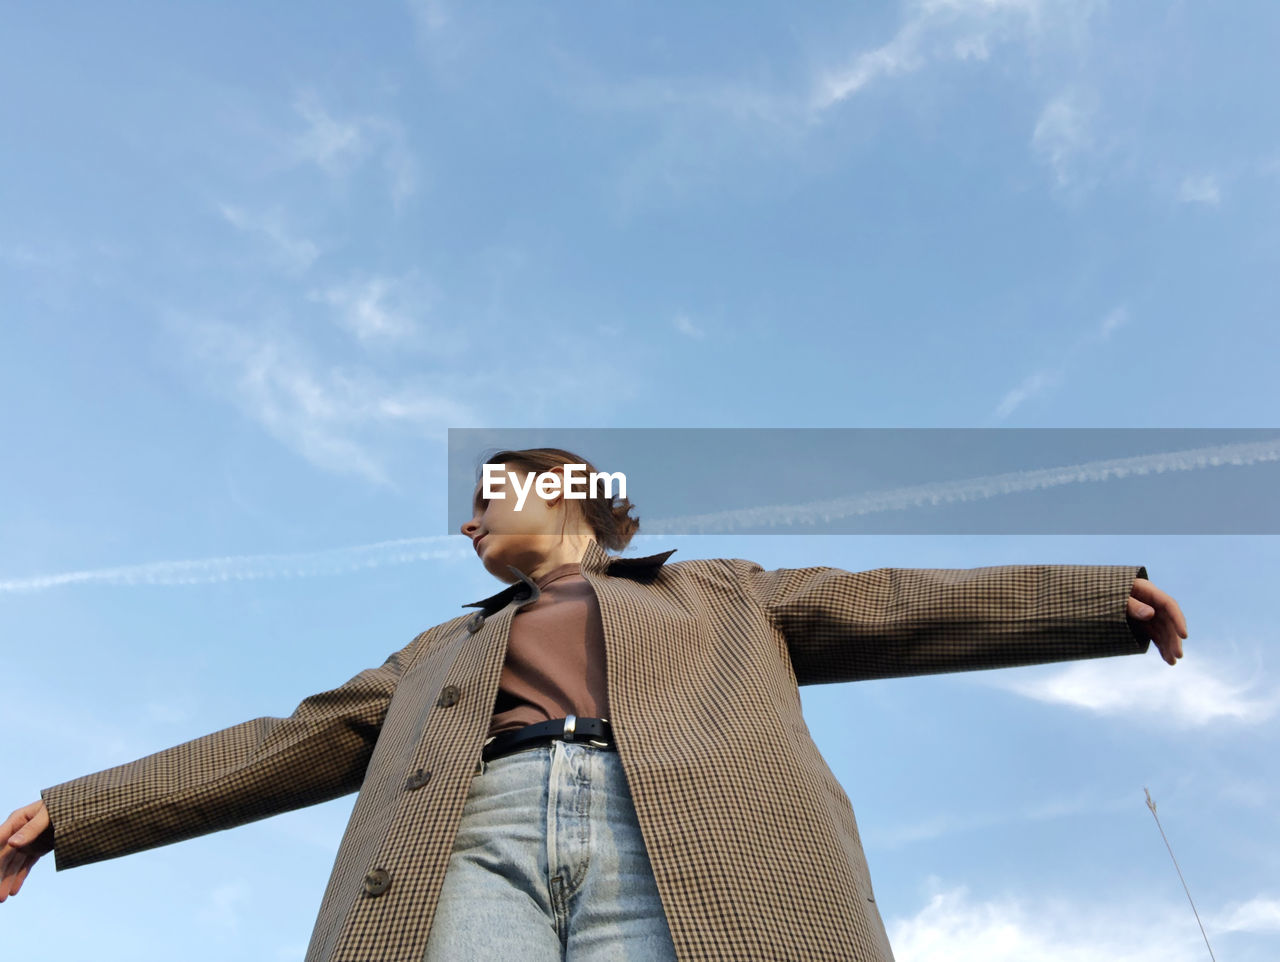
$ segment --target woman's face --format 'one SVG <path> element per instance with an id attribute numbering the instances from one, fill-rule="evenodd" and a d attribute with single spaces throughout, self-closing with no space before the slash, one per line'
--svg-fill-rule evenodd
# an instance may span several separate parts
<path id="1" fill-rule="evenodd" d="M 566 517 L 566 500 L 561 496 L 547 501 L 537 495 L 535 487 L 531 487 L 521 509 L 516 511 L 517 497 L 509 481 L 499 489 L 506 497 L 484 499 L 481 485 L 477 484 L 473 498 L 473 517 L 459 529 L 471 540 L 486 569 L 500 580 L 511 584 L 519 579 L 506 568 L 511 564 L 527 574 L 546 568 L 551 561 L 566 552 L 565 535 L 578 533 L 579 527 Z M 528 472 L 520 468 L 515 468 L 521 484 L 525 484 Z M 500 465 L 500 477 L 507 478 L 507 464 Z"/>

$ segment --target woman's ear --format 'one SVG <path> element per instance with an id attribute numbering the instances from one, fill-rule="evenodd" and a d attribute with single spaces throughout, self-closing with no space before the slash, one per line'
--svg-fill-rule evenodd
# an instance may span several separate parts
<path id="1" fill-rule="evenodd" d="M 551 510 L 565 503 L 566 500 L 564 488 L 565 484 L 565 471 L 563 466 L 549 469 L 544 473 L 555 474 L 560 478 L 559 490 L 557 494 L 545 499 L 546 506 Z"/>

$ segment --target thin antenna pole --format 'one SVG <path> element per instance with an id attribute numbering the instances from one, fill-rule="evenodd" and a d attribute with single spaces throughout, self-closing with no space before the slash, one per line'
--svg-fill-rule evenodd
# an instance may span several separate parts
<path id="1" fill-rule="evenodd" d="M 1148 789 L 1144 785 L 1144 792 L 1146 796 L 1146 803 L 1151 812 L 1172 859 L 1199 926 L 1211 959 L 1216 962 L 1212 949 L 1186 883 L 1168 840 L 1159 821 L 1156 804 L 1152 798 Z"/>

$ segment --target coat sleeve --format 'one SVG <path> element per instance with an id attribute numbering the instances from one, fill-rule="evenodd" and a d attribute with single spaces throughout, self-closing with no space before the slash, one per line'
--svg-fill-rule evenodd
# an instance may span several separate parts
<path id="1" fill-rule="evenodd" d="M 1141 625 L 1127 615 L 1127 600 L 1135 578 L 1147 578 L 1145 566 L 1022 565 L 955 569 L 882 568 L 857 573 L 830 567 L 766 570 L 754 562 L 733 559 L 735 573 L 749 598 L 762 607 L 786 642 L 799 685 L 1004 667 L 1145 652 L 1151 642 Z"/>
<path id="2" fill-rule="evenodd" d="M 305 698 L 288 718 L 259 717 L 118 766 L 41 790 L 53 829 L 55 865 L 59 871 L 196 837 L 342 796 L 359 788 L 397 683 L 430 635 L 428 631 L 388 658 L 380 667 L 364 670 L 339 687 Z"/>

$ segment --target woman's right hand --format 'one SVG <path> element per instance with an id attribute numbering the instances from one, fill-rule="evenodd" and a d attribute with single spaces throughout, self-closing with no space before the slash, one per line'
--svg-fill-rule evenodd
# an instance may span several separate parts
<path id="1" fill-rule="evenodd" d="M 53 849 L 54 845 L 52 826 L 43 800 L 39 800 L 14 811 L 0 827 L 0 841 L 4 841 L 0 853 L 0 903 L 9 896 L 17 894 L 31 868 L 39 858 Z"/>

